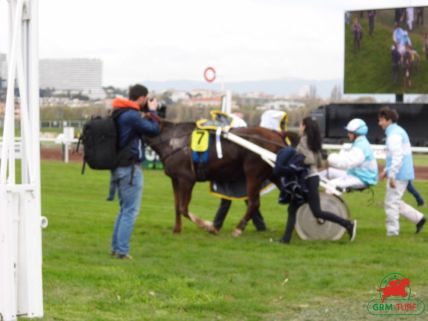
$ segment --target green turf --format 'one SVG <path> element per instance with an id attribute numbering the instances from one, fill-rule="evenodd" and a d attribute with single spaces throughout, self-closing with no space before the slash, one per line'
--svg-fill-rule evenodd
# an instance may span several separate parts
<path id="1" fill-rule="evenodd" d="M 49 227 L 43 232 L 44 254 L 44 284 L 45 320 L 175 320 L 191 321 L 196 320 L 267 320 L 381 320 L 368 314 L 366 307 L 368 301 L 378 295 L 376 290 L 384 276 L 392 272 L 401 272 L 410 278 L 413 292 L 428 305 L 428 229 L 420 235 L 414 235 L 414 225 L 402 219 L 400 237 L 388 239 L 385 235 L 382 201 L 384 190 L 383 184 L 375 189 L 374 205 L 369 205 L 370 195 L 365 192 L 345 195 L 353 216 L 358 219 L 359 227 L 356 243 L 350 243 L 345 239 L 338 241 L 300 241 L 296 234 L 289 246 L 270 241 L 281 236 L 286 218 L 286 207 L 276 204 L 277 193 L 273 192 L 262 198 L 262 211 L 269 228 L 268 232 L 256 232 L 251 224 L 240 238 L 230 236 L 243 211 L 243 202 L 235 202 L 220 235 L 214 237 L 185 220 L 182 235 L 171 234 L 174 219 L 172 191 L 169 179 L 160 171 L 145 171 L 145 184 L 142 209 L 133 235 L 131 253 L 134 257 L 134 261 L 121 261 L 110 257 L 110 238 L 118 204 L 105 201 L 109 177 L 108 172 L 87 170 L 84 176 L 80 176 L 80 164 L 67 164 L 45 160 L 42 164 L 42 213 L 49 218 Z M 191 211 L 206 219 L 212 219 L 219 200 L 207 194 L 207 184 L 199 184 L 194 192 Z M 428 195 L 428 181 L 416 181 L 416 186 L 424 195 Z M 420 317 L 412 317 L 411 320 L 427 320 L 427 313 Z M 427 208 L 422 208 L 423 213 L 428 214 Z M 410 204 L 415 201 L 406 196 Z"/>
<path id="2" fill-rule="evenodd" d="M 377 12 L 374 35 L 371 38 L 368 34 L 368 23 L 367 14 L 365 13 L 364 18 L 360 20 L 363 31 L 363 38 L 361 42 L 361 48 L 359 52 L 355 52 L 353 46 L 353 35 L 351 29 L 354 16 L 352 18 L 350 25 L 346 25 L 345 32 L 345 72 L 344 89 L 346 93 L 426 93 L 428 90 L 428 62 L 423 51 L 424 37 L 428 32 L 428 28 L 426 24 L 422 27 L 415 28 L 414 32 L 409 32 L 412 41 L 413 47 L 420 55 L 420 63 L 418 71 L 412 75 L 412 87 L 409 89 L 404 89 L 403 78 L 401 74 L 399 84 L 394 85 L 392 81 L 391 52 L 391 47 L 393 43 L 392 36 L 394 27 L 393 18 L 393 10 L 383 10 Z M 428 13 L 425 9 L 425 22 L 428 18 Z M 403 22 L 402 27 L 406 29 L 408 28 Z"/>
<path id="3" fill-rule="evenodd" d="M 424 154 L 414 154 L 413 152 L 413 157 L 414 165 L 417 166 L 428 166 L 428 155 Z"/>

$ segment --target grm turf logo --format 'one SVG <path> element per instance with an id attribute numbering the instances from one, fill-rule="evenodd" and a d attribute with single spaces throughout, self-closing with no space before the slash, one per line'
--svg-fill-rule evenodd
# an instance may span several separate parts
<path id="1" fill-rule="evenodd" d="M 373 315 L 383 315 L 387 316 L 389 315 L 412 316 L 420 315 L 424 312 L 425 308 L 424 302 L 418 298 L 412 293 L 410 285 L 410 279 L 399 273 L 390 273 L 381 282 L 377 290 L 379 293 L 379 297 L 369 301 L 367 307 L 368 312 Z"/>

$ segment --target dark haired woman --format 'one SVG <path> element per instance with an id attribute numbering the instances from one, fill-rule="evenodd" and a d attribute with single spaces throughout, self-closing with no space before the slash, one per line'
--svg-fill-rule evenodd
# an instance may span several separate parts
<path id="1" fill-rule="evenodd" d="M 356 221 L 349 221 L 329 212 L 322 211 L 320 206 L 319 185 L 318 167 L 320 167 L 322 159 L 321 156 L 321 146 L 322 146 L 320 130 L 317 122 L 309 117 L 305 117 L 300 126 L 301 139 L 296 149 L 297 152 L 305 156 L 304 163 L 310 167 L 309 173 L 305 180 L 308 189 L 307 200 L 309 206 L 314 216 L 317 218 L 333 222 L 338 224 L 345 228 L 349 234 L 351 242 L 355 239 L 356 233 Z M 300 205 L 293 202 L 290 202 L 288 209 L 288 219 L 284 235 L 279 241 L 283 243 L 289 243 L 291 239 L 295 224 L 297 211 Z"/>

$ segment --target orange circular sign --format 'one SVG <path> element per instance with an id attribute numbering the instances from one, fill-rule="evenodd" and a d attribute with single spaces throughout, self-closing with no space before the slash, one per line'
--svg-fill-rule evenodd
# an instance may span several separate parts
<path id="1" fill-rule="evenodd" d="M 204 71 L 204 77 L 206 81 L 210 83 L 215 81 L 216 77 L 216 72 L 214 68 L 212 67 L 207 67 Z"/>

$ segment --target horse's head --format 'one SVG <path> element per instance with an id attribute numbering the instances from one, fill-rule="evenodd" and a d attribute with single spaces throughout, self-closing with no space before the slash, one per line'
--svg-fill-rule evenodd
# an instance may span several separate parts
<path id="1" fill-rule="evenodd" d="M 159 124 L 161 132 L 166 131 L 173 128 L 175 124 L 172 122 L 166 120 L 162 118 L 161 118 L 159 122 Z"/>

